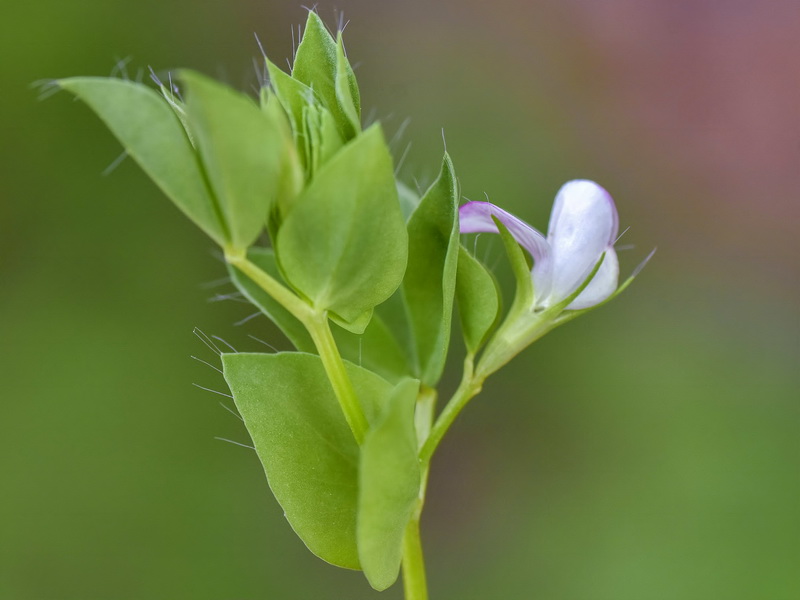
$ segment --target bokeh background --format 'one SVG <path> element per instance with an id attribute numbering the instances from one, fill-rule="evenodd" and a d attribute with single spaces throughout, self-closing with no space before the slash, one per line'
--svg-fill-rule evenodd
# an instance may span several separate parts
<path id="1" fill-rule="evenodd" d="M 542 228 L 560 183 L 575 176 L 597 179 L 613 193 L 625 227 L 623 270 L 631 270 L 655 245 L 659 251 L 634 285 L 617 301 L 545 337 L 493 379 L 460 419 L 435 462 L 424 531 L 432 596 L 439 599 L 646 600 L 790 600 L 800 598 L 800 357 L 798 233 L 800 172 L 800 5 L 794 0 L 585 0 L 392 2 L 324 0 L 318 11 L 332 25 L 342 9 L 365 105 L 393 134 L 411 119 L 394 148 L 399 158 L 412 140 L 401 170 L 409 182 L 432 180 L 442 153 L 442 128 L 467 198 L 489 197 Z M 45 78 L 192 67 L 246 89 L 254 83 L 255 32 L 278 63 L 292 54 L 291 29 L 305 19 L 300 2 L 150 0 L 5 2 L 0 9 L 0 173 L 0 597 L 4 600 L 312 599 L 353 600 L 379 597 L 357 573 L 336 570 L 313 557 L 289 530 L 253 452 L 213 438 L 248 442 L 243 426 L 217 404 L 222 398 L 190 384 L 225 390 L 220 376 L 191 357 L 214 359 L 191 330 L 220 336 L 241 349 L 260 349 L 248 334 L 282 344 L 263 317 L 233 325 L 253 312 L 241 303 L 208 301 L 229 289 L 211 243 L 170 205 L 129 160 L 103 176 L 121 149 L 91 113 L 62 93 L 41 102 L 31 82 Z M 488 261 L 502 263 L 500 251 L 482 238 L 478 245 Z M 400 585 L 381 597 L 400 599 Z"/>

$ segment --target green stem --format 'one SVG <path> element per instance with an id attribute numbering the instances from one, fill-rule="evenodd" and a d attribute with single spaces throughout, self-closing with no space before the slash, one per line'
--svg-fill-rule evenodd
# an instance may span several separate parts
<path id="1" fill-rule="evenodd" d="M 311 336 L 348 424 L 358 444 L 362 443 L 368 429 L 368 424 L 331 331 L 326 313 L 315 310 L 275 279 L 247 259 L 245 254 L 240 252 L 226 251 L 226 261 L 242 272 L 285 308 L 305 326 Z"/>
<path id="2" fill-rule="evenodd" d="M 474 373 L 474 359 L 473 355 L 468 355 L 464 363 L 464 369 L 462 379 L 457 389 L 437 419 L 432 429 L 420 452 L 420 460 L 424 469 L 428 465 L 434 452 L 445 434 L 468 401 L 480 392 L 485 378 Z"/>
<path id="3" fill-rule="evenodd" d="M 428 593 L 423 553 L 421 544 L 419 515 L 418 514 L 408 522 L 403 540 L 402 568 L 405 600 L 428 600 Z"/>
<path id="4" fill-rule="evenodd" d="M 298 297 L 278 281 L 246 258 L 245 254 L 240 252 L 226 251 L 225 256 L 227 262 L 243 273 L 299 320 L 305 324 L 313 312 L 310 306 Z"/>
<path id="5" fill-rule="evenodd" d="M 369 427 L 367 421 L 333 337 L 326 314 L 314 313 L 311 319 L 304 323 L 313 340 L 348 424 L 358 444 L 362 444 Z"/>
<path id="6" fill-rule="evenodd" d="M 420 536 L 420 518 L 425 499 L 429 472 L 429 464 L 420 462 L 421 478 L 417 504 L 412 517 L 406 527 L 403 541 L 402 558 L 403 576 L 406 600 L 428 600 L 424 560 Z M 437 396 L 436 390 L 423 384 L 418 395 L 415 414 L 415 423 L 418 442 L 421 447 L 427 439 L 431 430 Z"/>
<path id="7" fill-rule="evenodd" d="M 418 444 L 420 449 L 422 447 L 429 436 L 433 424 L 434 414 L 437 398 L 437 390 L 422 383 L 420 389 L 417 399 L 415 411 L 415 427 Z"/>

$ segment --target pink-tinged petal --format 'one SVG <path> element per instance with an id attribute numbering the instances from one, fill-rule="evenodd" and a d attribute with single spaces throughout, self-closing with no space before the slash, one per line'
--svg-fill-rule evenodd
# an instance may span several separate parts
<path id="1" fill-rule="evenodd" d="M 613 248 L 609 247 L 606 252 L 603 262 L 595 275 L 587 286 L 566 308 L 571 310 L 588 308 L 603 301 L 613 294 L 618 285 L 619 269 L 619 265 L 617 255 Z"/>
<path id="2" fill-rule="evenodd" d="M 603 252 L 612 247 L 618 232 L 618 214 L 612 198 L 601 186 L 589 180 L 575 180 L 564 184 L 557 194 L 551 215 L 547 239 L 551 247 L 553 280 L 549 304 L 553 304 L 569 296 L 589 275 Z M 611 269 L 604 262 L 601 270 Z M 589 291 L 588 287 L 581 296 Z M 592 284 L 598 280 L 598 274 Z"/>
<path id="3" fill-rule="evenodd" d="M 506 211 L 488 202 L 473 201 L 462 205 L 459 210 L 460 226 L 461 233 L 477 233 L 482 232 L 499 233 L 492 216 L 496 217 L 509 231 L 518 243 L 530 253 L 535 260 L 547 259 L 549 252 L 549 248 L 546 239 L 538 230 Z"/>
<path id="4" fill-rule="evenodd" d="M 461 206 L 459 210 L 460 233 L 500 233 L 492 217 L 497 218 L 508 230 L 517 242 L 530 253 L 534 261 L 532 273 L 536 295 L 544 297 L 548 294 L 551 286 L 551 251 L 548 242 L 540 232 L 528 224 L 504 210 L 488 202 L 472 201 Z"/>

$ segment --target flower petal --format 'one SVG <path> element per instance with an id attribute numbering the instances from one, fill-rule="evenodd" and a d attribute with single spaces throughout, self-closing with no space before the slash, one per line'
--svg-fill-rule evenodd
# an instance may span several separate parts
<path id="1" fill-rule="evenodd" d="M 601 186 L 589 180 L 575 180 L 567 183 L 560 189 L 556 197 L 551 215 L 547 239 L 552 250 L 553 278 L 551 297 L 546 303 L 553 304 L 569 296 L 589 275 L 603 252 L 612 248 L 618 231 L 618 214 L 612 198 Z M 579 300 L 595 285 L 605 270 L 610 277 L 611 263 L 616 264 L 616 254 L 613 261 L 606 259 L 589 287 L 580 295 Z"/>
<path id="2" fill-rule="evenodd" d="M 583 291 L 565 308 L 572 310 L 588 308 L 601 302 L 613 294 L 618 285 L 619 269 L 618 259 L 616 253 L 612 247 L 608 247 L 603 262 L 594 277 Z"/>
<path id="3" fill-rule="evenodd" d="M 497 218 L 508 230 L 517 242 L 530 253 L 534 261 L 532 272 L 536 296 L 544 297 L 549 294 L 551 283 L 551 249 L 546 239 L 539 231 L 513 215 L 488 202 L 472 201 L 461 206 L 459 210 L 460 233 L 500 233 L 492 217 Z"/>

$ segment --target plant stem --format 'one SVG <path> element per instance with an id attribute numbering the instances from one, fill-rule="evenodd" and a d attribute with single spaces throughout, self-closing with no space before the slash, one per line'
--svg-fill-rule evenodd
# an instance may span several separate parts
<path id="1" fill-rule="evenodd" d="M 247 259 L 243 253 L 226 252 L 225 256 L 228 263 L 241 271 L 299 320 L 303 323 L 311 336 L 347 422 L 358 444 L 362 443 L 368 429 L 368 424 L 331 331 L 326 313 L 314 309 L 279 282 Z"/>
<path id="2" fill-rule="evenodd" d="M 362 444 L 369 427 L 367 421 L 333 337 L 326 313 L 312 313 L 312 317 L 304 324 L 308 330 L 313 340 L 348 424 L 358 444 Z"/>
<path id="3" fill-rule="evenodd" d="M 428 438 L 433 424 L 435 407 L 437 400 L 437 390 L 422 383 L 420 389 L 417 399 L 415 411 L 415 428 L 419 449 L 423 446 L 425 442 Z"/>
<path id="4" fill-rule="evenodd" d="M 428 596 L 424 561 L 420 536 L 420 518 L 425 499 L 429 472 L 429 465 L 420 461 L 421 476 L 417 504 L 411 519 L 407 524 L 403 540 L 402 553 L 402 568 L 406 600 L 427 600 Z M 415 426 L 419 446 L 423 446 L 431 431 L 438 391 L 423 384 L 417 398 L 415 417 Z"/>
<path id="5" fill-rule="evenodd" d="M 473 355 L 468 355 L 464 363 L 464 370 L 462 379 L 456 391 L 448 402 L 432 428 L 429 436 L 420 451 L 420 460 L 424 469 L 428 465 L 434 452 L 445 434 L 458 415 L 468 402 L 472 398 L 480 392 L 485 378 L 474 375 Z"/>
<path id="6" fill-rule="evenodd" d="M 311 307 L 274 278 L 246 258 L 244 253 L 225 251 L 225 260 L 243 273 L 299 320 L 304 323 L 308 320 L 312 313 Z"/>
<path id="7" fill-rule="evenodd" d="M 405 600 L 428 600 L 428 595 L 424 561 L 421 543 L 419 514 L 416 514 L 407 524 L 403 541 L 402 568 Z"/>

